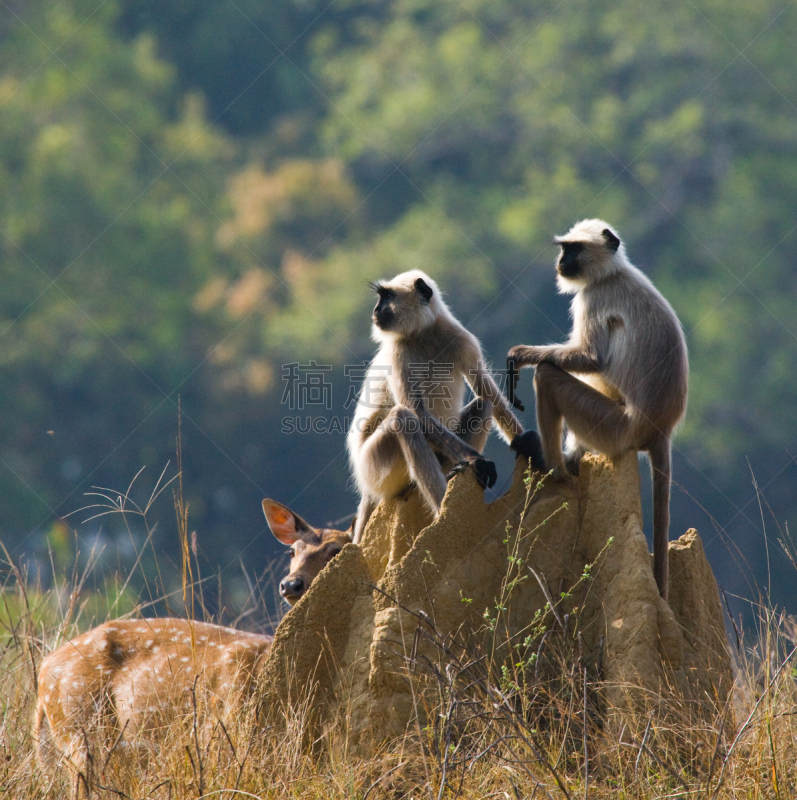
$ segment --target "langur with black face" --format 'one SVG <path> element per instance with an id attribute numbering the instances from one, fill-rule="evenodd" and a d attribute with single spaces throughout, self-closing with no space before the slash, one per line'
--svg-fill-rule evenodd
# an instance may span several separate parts
<path id="1" fill-rule="evenodd" d="M 510 443 L 524 430 L 484 365 L 480 342 L 453 317 L 434 281 L 418 269 L 373 286 L 379 298 L 373 312 L 372 336 L 380 346 L 366 373 L 347 443 L 351 466 L 362 497 L 355 520 L 353 542 L 358 543 L 372 513 L 381 499 L 402 496 L 414 483 L 430 510 L 436 514 L 445 493 L 447 476 L 471 466 L 481 486 L 492 486 L 497 476 L 492 462 L 480 456 L 494 418 L 503 437 Z M 473 400 L 463 407 L 466 383 L 474 394 Z"/>
<path id="2" fill-rule="evenodd" d="M 660 594 L 667 599 L 668 574 L 669 505 L 671 476 L 671 435 L 685 414 L 688 384 L 688 363 L 686 342 L 674 310 L 646 276 L 629 262 L 620 238 L 604 221 L 592 219 L 579 222 L 565 235 L 555 239 L 562 249 L 556 265 L 559 292 L 574 295 L 571 308 L 573 329 L 566 345 L 516 346 L 508 354 L 510 369 L 536 365 L 535 383 L 538 427 L 545 463 L 559 478 L 576 469 L 582 453 L 590 451 L 617 457 L 630 449 L 649 453 L 653 480 L 654 520 L 654 573 Z M 562 448 L 563 422 L 567 425 L 568 434 L 565 453 Z"/>

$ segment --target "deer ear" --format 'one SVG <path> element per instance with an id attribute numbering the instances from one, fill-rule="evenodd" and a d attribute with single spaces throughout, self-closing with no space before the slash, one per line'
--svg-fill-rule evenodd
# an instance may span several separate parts
<path id="1" fill-rule="evenodd" d="M 306 533 L 312 530 L 308 523 L 281 503 L 265 498 L 262 502 L 263 511 L 270 529 L 277 540 L 288 547 L 294 543 Z"/>

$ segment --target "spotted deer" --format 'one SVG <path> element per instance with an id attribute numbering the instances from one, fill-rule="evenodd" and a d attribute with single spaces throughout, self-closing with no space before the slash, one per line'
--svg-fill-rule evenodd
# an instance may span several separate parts
<path id="1" fill-rule="evenodd" d="M 102 757 L 92 756 L 92 746 L 99 743 L 98 753 L 127 749 L 139 758 L 158 747 L 158 739 L 181 724 L 191 725 L 198 712 L 204 720 L 224 719 L 242 709 L 270 652 L 273 636 L 249 633 L 209 623 L 176 618 L 148 618 L 111 620 L 61 645 L 41 662 L 38 681 L 38 696 L 34 722 L 34 735 L 41 764 L 51 770 L 61 765 L 71 776 L 73 796 L 89 795 L 94 771 L 101 767 Z M 263 509 L 272 534 L 291 549 L 290 573 L 280 582 L 280 594 L 291 606 L 301 598 L 324 566 L 351 540 L 350 532 L 314 528 L 283 504 L 263 499 Z"/>

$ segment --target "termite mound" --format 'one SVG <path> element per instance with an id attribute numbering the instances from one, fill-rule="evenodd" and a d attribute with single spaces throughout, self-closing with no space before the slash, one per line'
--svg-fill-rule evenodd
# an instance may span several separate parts
<path id="1" fill-rule="evenodd" d="M 378 507 L 359 546 L 349 544 L 325 569 L 280 625 L 262 679 L 266 714 L 277 721 L 311 692 L 317 730 L 343 723 L 349 742 L 367 752 L 426 723 L 423 666 L 441 655 L 435 637 L 478 652 L 495 633 L 497 615 L 504 639 L 522 638 L 535 620 L 571 639 L 593 686 L 599 686 L 605 724 L 634 731 L 654 713 L 696 714 L 707 720 L 718 720 L 727 710 L 733 676 L 718 588 L 696 530 L 690 530 L 670 544 L 669 604 L 659 597 L 643 530 L 637 458 L 633 453 L 615 462 L 589 454 L 583 459 L 579 478 L 573 483 L 542 481 L 518 463 L 509 492 L 489 504 L 469 472 L 452 479 L 438 517 L 432 520 L 415 494 Z M 491 657 L 501 659 L 500 646 Z"/>

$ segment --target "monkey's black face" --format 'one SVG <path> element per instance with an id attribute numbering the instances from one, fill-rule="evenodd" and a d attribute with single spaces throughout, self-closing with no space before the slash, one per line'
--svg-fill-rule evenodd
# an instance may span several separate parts
<path id="1" fill-rule="evenodd" d="M 396 321 L 396 313 L 395 304 L 396 296 L 394 291 L 382 286 L 377 286 L 378 300 L 373 312 L 373 316 L 374 322 L 379 329 L 386 331 L 390 331 Z"/>
<path id="2" fill-rule="evenodd" d="M 580 258 L 584 245 L 579 242 L 559 242 L 562 251 L 557 263 L 557 270 L 560 275 L 565 278 L 572 279 L 578 277 L 581 270 Z"/>

